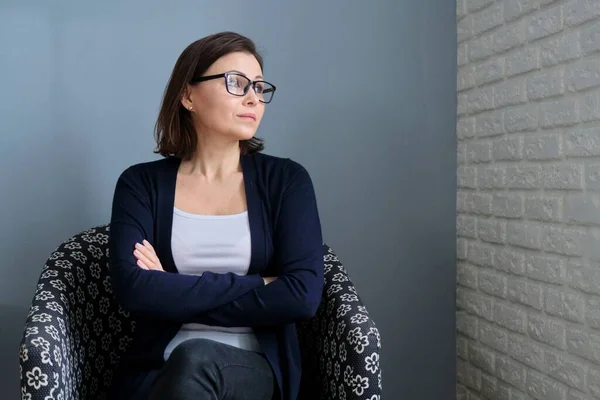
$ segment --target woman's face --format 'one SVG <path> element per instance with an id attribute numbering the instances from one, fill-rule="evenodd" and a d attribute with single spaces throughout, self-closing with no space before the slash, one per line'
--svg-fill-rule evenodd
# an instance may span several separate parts
<path id="1" fill-rule="evenodd" d="M 182 100 L 182 104 L 188 109 L 192 107 L 192 113 L 197 128 L 203 134 L 224 136 L 236 140 L 249 140 L 255 135 L 264 113 L 264 104 L 260 102 L 259 98 L 251 86 L 245 95 L 241 96 L 232 95 L 227 91 L 225 78 L 221 78 L 200 82 L 188 87 L 188 95 Z M 259 63 L 253 55 L 241 52 L 236 52 L 225 55 L 212 64 L 204 74 L 206 76 L 235 71 L 244 75 L 251 80 L 262 80 L 262 73 Z"/>

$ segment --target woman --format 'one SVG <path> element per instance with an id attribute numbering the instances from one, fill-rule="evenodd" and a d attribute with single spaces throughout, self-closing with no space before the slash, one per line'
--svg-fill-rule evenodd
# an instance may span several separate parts
<path id="1" fill-rule="evenodd" d="M 136 318 L 136 335 L 122 359 L 120 371 L 115 376 L 111 399 L 213 399 L 246 400 L 297 399 L 300 383 L 300 356 L 294 323 L 313 316 L 319 306 L 323 284 L 323 261 L 321 228 L 313 186 L 307 171 L 296 162 L 262 154 L 263 144 L 255 135 L 267 104 L 272 100 L 276 87 L 263 80 L 262 59 L 251 40 L 236 33 L 225 32 L 203 38 L 189 45 L 179 57 L 167 86 L 156 126 L 157 152 L 165 157 L 161 160 L 134 165 L 123 172 L 117 181 L 112 208 L 110 246 L 112 285 L 116 300 Z"/>

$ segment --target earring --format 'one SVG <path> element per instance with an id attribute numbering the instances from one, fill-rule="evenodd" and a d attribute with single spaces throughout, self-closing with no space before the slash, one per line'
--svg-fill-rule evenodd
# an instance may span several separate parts
<path id="1" fill-rule="evenodd" d="M 193 107 L 192 108 L 190 105 L 189 110 L 192 111 Z"/>

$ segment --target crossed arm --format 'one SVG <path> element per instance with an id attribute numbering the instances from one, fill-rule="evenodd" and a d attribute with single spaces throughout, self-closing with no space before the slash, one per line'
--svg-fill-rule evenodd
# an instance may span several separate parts
<path id="1" fill-rule="evenodd" d="M 112 268 L 111 273 L 115 296 L 125 308 L 142 315 L 181 322 L 197 322 L 210 325 L 259 327 L 290 323 L 313 316 L 319 305 L 323 283 L 322 238 L 313 185 L 307 172 L 300 166 L 291 178 L 283 196 L 273 236 L 279 276 L 272 278 L 255 275 L 240 276 L 232 273 L 218 274 L 206 272 L 201 276 L 182 275 L 164 272 L 160 261 L 151 245 L 153 229 L 152 213 L 140 179 L 132 170 L 124 171 L 116 186 L 111 221 L 110 251 Z"/>

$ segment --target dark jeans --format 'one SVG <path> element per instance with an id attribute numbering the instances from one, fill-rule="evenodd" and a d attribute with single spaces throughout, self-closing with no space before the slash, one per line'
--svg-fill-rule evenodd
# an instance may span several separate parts
<path id="1" fill-rule="evenodd" d="M 182 343 L 175 348 L 154 381 L 149 400 L 272 400 L 275 384 L 275 379 L 269 364 L 263 355 L 206 339 L 192 339 Z"/>

